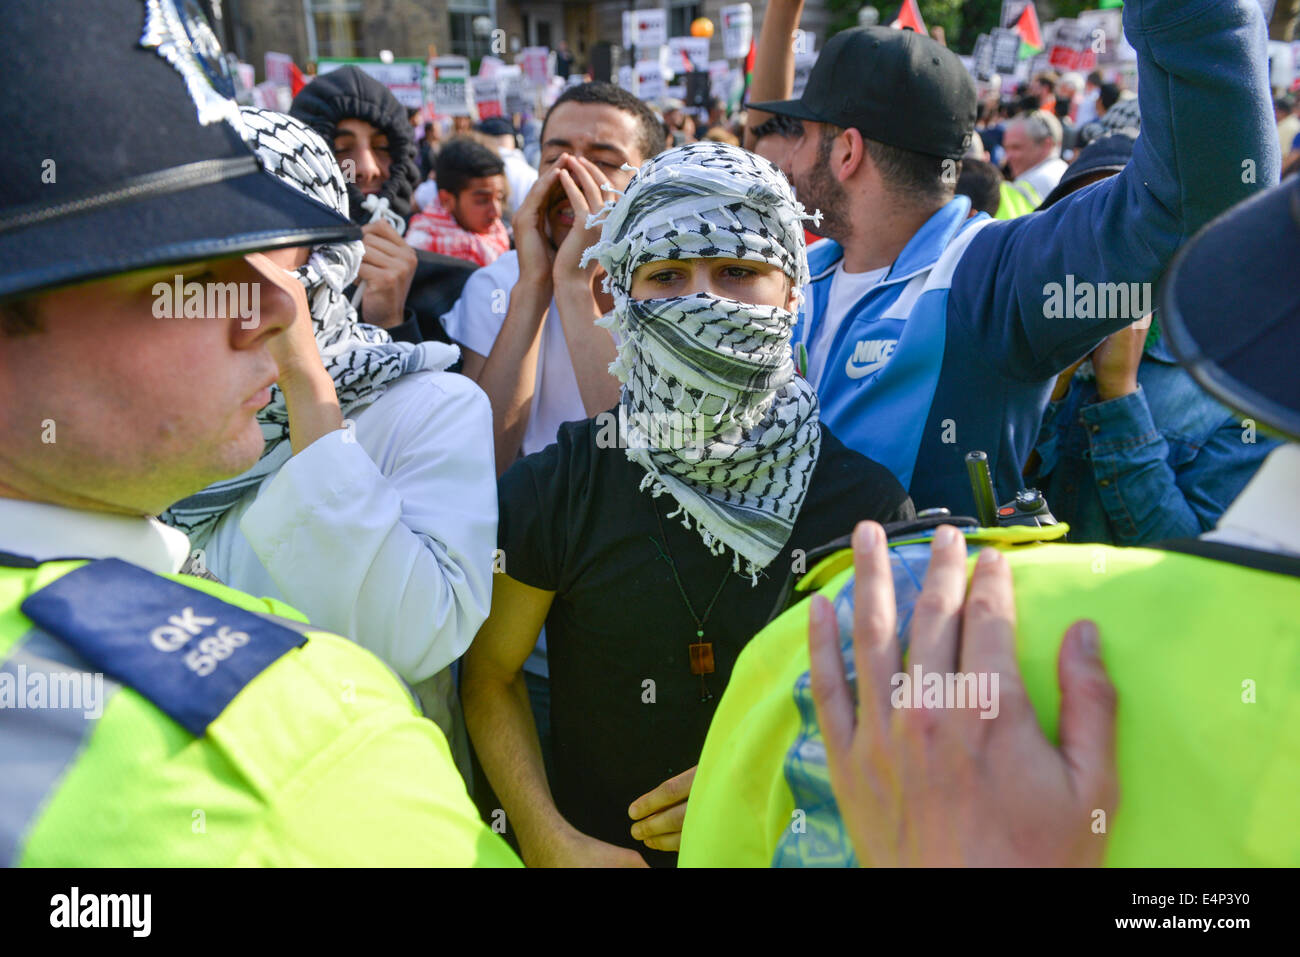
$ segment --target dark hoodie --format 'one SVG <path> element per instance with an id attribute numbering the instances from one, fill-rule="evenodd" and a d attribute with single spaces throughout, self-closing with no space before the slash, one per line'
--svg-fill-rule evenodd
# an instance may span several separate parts
<path id="1" fill-rule="evenodd" d="M 384 85 L 355 66 L 345 66 L 319 76 L 299 92 L 290 109 L 290 115 L 307 124 L 332 146 L 339 121 L 350 118 L 361 119 L 387 134 L 392 161 L 388 178 L 377 195 L 388 198 L 390 208 L 404 219 L 409 219 L 414 190 L 420 178 L 415 159 L 415 146 L 407 112 Z M 418 265 L 407 300 L 407 322 L 388 330 L 394 339 L 409 341 L 433 340 L 449 342 L 439 317 L 454 305 L 474 265 L 465 261 L 417 250 Z M 363 209 L 364 196 L 353 182 L 347 184 L 351 218 L 360 225 L 369 223 L 372 215 Z"/>
<path id="2" fill-rule="evenodd" d="M 289 114 L 307 124 L 332 145 L 339 122 L 352 117 L 367 122 L 387 135 L 392 160 L 389 177 L 378 194 L 388 199 L 391 208 L 404 219 L 410 217 L 412 196 L 419 179 L 412 132 L 406 110 L 383 84 L 355 66 L 345 66 L 318 76 L 295 96 Z M 364 196 L 354 183 L 348 183 L 351 218 L 363 226 L 372 218 L 362 207 Z"/>

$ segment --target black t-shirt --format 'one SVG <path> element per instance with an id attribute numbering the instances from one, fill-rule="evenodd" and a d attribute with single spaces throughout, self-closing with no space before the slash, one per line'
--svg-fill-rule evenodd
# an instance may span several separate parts
<path id="1" fill-rule="evenodd" d="M 900 521 L 915 514 L 903 487 L 885 467 L 842 445 L 823 424 L 821 447 L 806 499 L 785 549 L 760 576 L 757 587 L 732 569 L 733 554 L 710 555 L 697 530 L 665 517 L 678 506 L 669 494 L 656 498 L 638 488 L 646 472 L 618 448 L 598 448 L 596 421 L 563 424 L 556 443 L 515 463 L 499 480 L 499 542 L 508 576 L 525 584 L 557 593 L 546 621 L 554 766 L 551 787 L 561 814 L 582 833 L 641 852 L 651 864 L 675 865 L 676 854 L 652 851 L 631 837 L 627 807 L 634 799 L 697 763 L 711 719 L 742 647 L 767 623 L 784 582 L 806 552 L 847 533 L 858 520 Z M 715 671 L 703 677 L 691 673 L 688 645 L 700 641 L 712 643 Z M 714 595 L 719 595 L 699 637 L 670 565 L 660 552 L 670 555 L 695 615 L 702 618 Z M 702 702 L 705 684 L 713 699 Z"/>

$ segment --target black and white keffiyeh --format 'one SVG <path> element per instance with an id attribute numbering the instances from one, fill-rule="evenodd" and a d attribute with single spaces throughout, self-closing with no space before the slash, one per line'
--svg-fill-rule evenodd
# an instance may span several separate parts
<path id="1" fill-rule="evenodd" d="M 344 417 L 374 401 L 394 379 L 416 371 L 443 371 L 460 357 L 457 347 L 441 343 L 395 343 L 383 328 L 361 323 L 343 291 L 355 280 L 365 251 L 362 241 L 316 245 L 311 251 L 308 262 L 293 273 L 306 289 L 316 341 L 326 368 L 332 377 Z M 266 171 L 314 199 L 347 217 L 350 205 L 343 175 L 328 145 L 314 131 L 293 117 L 267 110 L 247 106 L 241 109 L 245 139 L 257 155 Z M 292 456 L 287 405 L 279 386 L 273 386 L 271 402 L 258 414 L 266 444 L 261 459 L 253 468 L 238 477 L 212 485 L 172 506 L 161 518 L 188 534 L 196 547 L 202 545 L 222 515 L 246 493 L 276 471 Z"/>
<path id="2" fill-rule="evenodd" d="M 699 142 L 666 152 L 642 166 L 622 196 L 591 217 L 590 225 L 603 221 L 601 241 L 584 252 L 584 263 L 595 258 L 608 273 L 604 288 L 614 297 L 614 309 L 598 323 L 617 332 L 621 346 L 610 371 L 624 383 L 619 420 L 620 440 L 629 458 L 647 470 L 640 489 L 673 496 L 686 528 L 691 519 L 712 554 L 733 550 L 733 568 L 757 582 L 757 576 L 785 547 L 803 504 L 821 445 L 818 405 L 813 387 L 795 373 L 790 342 L 795 317 L 789 310 L 705 295 L 647 300 L 631 299 L 632 275 L 638 267 L 654 261 L 718 257 L 767 262 L 780 268 L 799 288 L 809 279 L 802 222 L 809 217 L 777 167 L 752 153 L 721 143 Z"/>

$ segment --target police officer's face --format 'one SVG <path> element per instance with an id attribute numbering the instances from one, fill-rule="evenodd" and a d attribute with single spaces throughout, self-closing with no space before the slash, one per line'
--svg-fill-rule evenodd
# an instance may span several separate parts
<path id="1" fill-rule="evenodd" d="M 154 269 L 53 291 L 32 300 L 41 328 L 27 335 L 0 337 L 0 494 L 80 507 L 151 515 L 219 479 L 236 476 L 257 462 L 264 445 L 256 414 L 269 400 L 268 388 L 278 374 L 266 343 L 288 325 L 294 312 L 289 296 L 242 257 Z M 186 317 L 185 301 L 175 300 L 176 276 L 180 275 L 184 300 L 195 302 L 191 292 L 204 290 L 204 307 L 213 302 L 208 291 L 234 292 L 257 307 L 247 319 L 239 308 L 218 308 L 221 318 Z"/>

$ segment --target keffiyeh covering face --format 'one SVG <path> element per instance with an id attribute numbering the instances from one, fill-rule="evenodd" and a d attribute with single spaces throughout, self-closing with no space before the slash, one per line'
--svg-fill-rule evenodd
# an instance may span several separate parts
<path id="1" fill-rule="evenodd" d="M 610 371 L 623 382 L 619 435 L 629 458 L 647 470 L 641 488 L 655 496 L 670 493 L 687 528 L 691 519 L 712 554 L 733 550 L 733 567 L 757 582 L 757 574 L 783 550 L 802 507 L 820 447 L 818 404 L 813 388 L 795 372 L 789 344 L 795 317 L 785 308 L 745 303 L 706 294 L 638 301 L 630 297 L 633 272 L 648 262 L 718 257 L 765 262 L 780 268 L 800 288 L 809 278 L 802 223 L 807 216 L 780 171 L 767 160 L 727 144 L 700 142 L 669 151 L 643 165 L 619 200 L 593 216 L 592 224 L 604 217 L 601 241 L 586 251 L 583 262 L 595 258 L 607 272 L 606 287 L 616 305 L 599 323 L 617 332 L 621 346 Z"/>
<path id="2" fill-rule="evenodd" d="M 318 245 L 312 249 L 307 263 L 293 272 L 306 289 L 316 341 L 325 366 L 333 379 L 344 417 L 374 401 L 394 379 L 416 371 L 443 371 L 460 356 L 456 347 L 440 343 L 395 343 L 382 328 L 362 323 L 342 291 L 354 281 L 364 255 L 364 244 L 359 241 Z M 247 144 L 256 152 L 265 170 L 312 198 L 347 216 L 348 198 L 344 178 L 331 150 L 314 131 L 287 115 L 246 106 L 241 110 Z M 270 403 L 258 413 L 266 445 L 261 458 L 253 468 L 238 477 L 215 484 L 171 506 L 162 519 L 187 533 L 196 547 L 203 544 L 221 516 L 246 493 L 276 471 L 292 456 L 287 405 L 278 384 L 274 386 Z"/>

